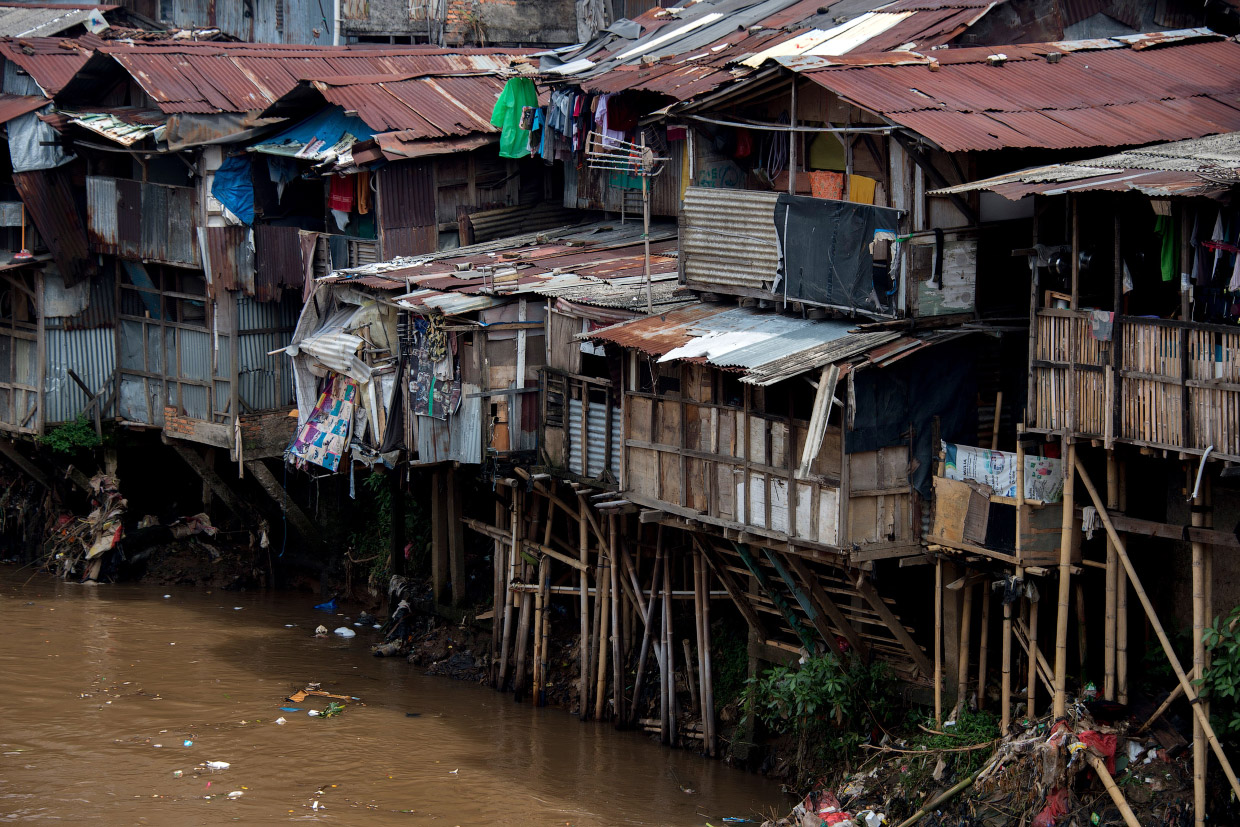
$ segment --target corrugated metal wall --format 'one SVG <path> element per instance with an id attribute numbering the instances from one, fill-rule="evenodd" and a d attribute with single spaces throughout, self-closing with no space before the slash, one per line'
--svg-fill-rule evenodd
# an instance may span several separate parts
<path id="1" fill-rule="evenodd" d="M 264 302 L 238 295 L 237 300 L 239 330 L 238 343 L 238 368 L 239 394 L 246 406 L 255 411 L 270 410 L 289 407 L 294 405 L 292 379 L 287 356 L 282 354 L 268 355 L 271 351 L 287 346 L 296 323 L 300 305 L 291 296 L 280 302 Z"/>
<path id="2" fill-rule="evenodd" d="M 330 20 L 331 4 L 324 6 L 312 0 L 225 0 L 159 0 L 160 18 L 181 28 L 215 27 L 244 41 L 263 43 L 277 43 L 331 45 L 332 40 L 330 24 L 324 21 L 325 14 Z M 315 37 L 316 28 L 320 35 Z"/>
<path id="3" fill-rule="evenodd" d="M 432 252 L 437 249 L 438 239 L 434 177 L 431 161 L 401 161 L 389 165 L 378 172 L 378 199 L 380 234 L 383 258 Z"/>
<path id="4" fill-rule="evenodd" d="M 567 413 L 568 455 L 568 469 L 577 474 L 594 479 L 602 478 L 605 463 L 612 480 L 620 480 L 620 448 L 623 438 L 619 408 L 611 408 L 611 452 L 607 452 L 607 436 L 605 430 L 607 416 L 605 404 L 591 404 L 587 417 L 588 439 L 583 446 L 581 436 L 582 404 L 580 400 L 570 399 Z"/>
<path id="5" fill-rule="evenodd" d="M 475 464 L 482 462 L 482 398 L 471 395 L 479 392 L 477 385 L 464 384 L 462 388 L 462 400 L 457 412 L 445 421 L 426 416 L 416 416 L 417 441 L 417 463 L 426 464 L 447 461 Z"/>
<path id="6" fill-rule="evenodd" d="M 194 188 L 149 183 L 99 176 L 87 176 L 87 225 L 91 246 L 97 252 L 116 254 L 128 258 L 200 266 L 200 260 L 195 228 L 196 194 Z"/>
<path id="7" fill-rule="evenodd" d="M 46 347 L 47 367 L 44 388 L 44 421 L 48 426 L 74 419 L 83 412 L 89 400 L 86 394 L 67 374 L 71 368 L 95 394 L 104 390 L 116 367 L 115 331 L 109 327 L 98 328 L 69 330 L 59 329 L 46 329 Z"/>
<path id="8" fill-rule="evenodd" d="M 54 169 L 12 174 L 13 182 L 40 236 L 48 246 L 61 272 L 67 286 L 72 286 L 93 274 L 96 267 L 88 245 L 86 229 L 76 202 L 68 169 L 64 166 Z"/>
<path id="9" fill-rule="evenodd" d="M 737 288 L 759 291 L 771 291 L 779 265 L 779 248 L 773 214 L 779 193 L 689 186 L 685 193 L 683 220 L 681 226 L 681 256 L 687 286 L 701 290 L 728 293 Z"/>
<path id="10" fill-rule="evenodd" d="M 271 301 L 277 299 L 283 286 L 301 288 L 305 281 L 301 245 L 301 231 L 296 227 L 282 227 L 257 224 L 254 228 L 255 260 L 254 293 L 260 301 Z"/>

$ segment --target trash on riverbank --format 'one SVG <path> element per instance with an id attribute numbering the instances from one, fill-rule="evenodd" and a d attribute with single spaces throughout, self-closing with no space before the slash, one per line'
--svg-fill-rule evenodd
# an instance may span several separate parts
<path id="1" fill-rule="evenodd" d="M 337 600 L 335 597 L 323 603 L 314 606 L 314 610 L 331 613 L 335 613 L 337 606 Z"/>
<path id="2" fill-rule="evenodd" d="M 294 703 L 301 703 L 305 701 L 307 697 L 312 696 L 344 701 L 360 701 L 360 697 L 329 693 L 318 688 L 318 684 L 313 684 L 304 689 L 299 691 L 288 696 L 287 700 Z"/>
<path id="3" fill-rule="evenodd" d="M 1018 725 L 1000 742 L 937 748 L 918 747 L 899 738 L 888 745 L 867 747 L 874 753 L 855 770 L 808 793 L 788 817 L 765 822 L 765 827 L 821 827 L 834 824 L 910 827 L 914 824 L 1029 824 L 1052 827 L 1075 823 L 1068 814 L 1099 814 L 1093 824 L 1118 825 L 1126 823 L 1191 825 L 1193 800 L 1191 754 L 1188 750 L 1171 759 L 1134 731 L 1137 725 L 1124 720 L 1111 725 L 1096 720 L 1080 705 L 1061 721 L 1045 718 Z M 1132 755 L 1156 755 L 1151 765 L 1131 760 Z M 993 748 L 985 760 L 981 750 Z"/>
<path id="4" fill-rule="evenodd" d="M 231 766 L 229 762 L 221 761 L 208 761 L 204 764 L 208 769 L 217 770 L 222 770 L 227 769 Z"/>
<path id="5" fill-rule="evenodd" d="M 346 638 L 351 638 L 356 636 L 356 632 L 350 628 L 342 626 L 335 629 L 333 634 Z"/>
<path id="6" fill-rule="evenodd" d="M 315 630 L 315 637 L 325 637 L 329 632 L 326 626 L 320 624 Z"/>

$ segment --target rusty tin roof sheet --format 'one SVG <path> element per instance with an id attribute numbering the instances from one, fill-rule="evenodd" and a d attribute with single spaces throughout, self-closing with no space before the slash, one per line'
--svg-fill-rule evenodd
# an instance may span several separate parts
<path id="1" fill-rule="evenodd" d="M 91 54 L 90 48 L 80 42 L 86 38 L 76 40 L 48 37 L 31 37 L 18 39 L 7 38 L 0 41 L 0 57 L 10 61 L 33 79 L 46 96 L 51 97 L 60 91 L 86 63 Z"/>
<path id="2" fill-rule="evenodd" d="M 640 224 L 597 223 L 485 243 L 455 250 L 336 271 L 320 282 L 363 287 L 393 294 L 393 300 L 418 312 L 442 312 L 448 315 L 460 315 L 504 303 L 517 295 L 562 296 L 581 303 L 645 310 L 644 287 L 644 259 Z M 652 283 L 674 282 L 676 275 L 676 238 L 672 228 L 651 227 Z M 641 307 L 632 308 L 630 297 L 640 283 Z M 659 286 L 660 303 L 671 303 L 670 291 Z"/>
<path id="3" fill-rule="evenodd" d="M 0 123 L 6 123 L 15 118 L 49 105 L 49 101 L 43 97 L 0 94 Z"/>
<path id="4" fill-rule="evenodd" d="M 1226 134 L 1145 147 L 1098 158 L 1033 168 L 936 191 L 936 195 L 960 194 L 972 191 L 990 191 L 1013 200 L 1036 194 L 1050 195 L 1088 191 L 1137 191 L 1154 197 L 1219 195 L 1240 184 L 1240 131 Z"/>
<path id="5" fill-rule="evenodd" d="M 747 76 L 778 55 L 871 53 L 902 47 L 926 49 L 951 42 L 998 4 L 993 0 L 915 0 L 842 2 L 829 0 L 706 0 L 672 9 L 655 8 L 634 19 L 641 27 L 641 36 L 634 41 L 607 34 L 575 53 L 562 53 L 563 68 L 547 67 L 546 80 L 567 80 L 597 94 L 633 90 L 658 93 L 682 102 Z"/>
<path id="6" fill-rule="evenodd" d="M 369 76 L 404 77 L 437 73 L 496 72 L 507 66 L 512 56 L 521 54 L 523 50 L 475 49 L 446 50 L 435 47 L 372 48 L 361 46 L 324 47 L 214 42 L 167 42 L 126 44 L 102 43 L 76 77 L 62 91 L 67 100 L 89 100 L 99 86 L 115 80 L 121 72 L 130 75 L 164 113 L 247 112 L 266 109 L 304 80 Z"/>
<path id="7" fill-rule="evenodd" d="M 836 65 L 826 58 L 817 64 L 807 57 L 786 60 L 785 64 L 847 100 L 922 135 L 948 151 L 1035 147 L 1055 149 L 1128 145 L 1158 140 L 1178 140 L 1240 129 L 1240 43 L 1192 29 L 1182 37 L 1167 36 L 1161 40 L 1123 38 L 1080 44 L 1054 43 L 938 51 L 934 57 L 896 65 Z"/>
<path id="8" fill-rule="evenodd" d="M 856 323 L 848 321 L 815 321 L 727 305 L 695 303 L 668 312 L 664 312 L 583 334 L 582 338 L 611 342 L 620 346 L 639 350 L 663 361 L 695 361 L 742 372 L 741 382 L 761 386 L 766 386 L 830 364 L 844 361 L 903 338 L 899 332 L 883 331 L 852 332 Z"/>

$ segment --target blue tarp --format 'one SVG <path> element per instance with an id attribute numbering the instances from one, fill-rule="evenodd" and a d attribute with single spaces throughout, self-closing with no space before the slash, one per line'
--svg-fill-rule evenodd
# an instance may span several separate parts
<path id="1" fill-rule="evenodd" d="M 358 141 L 369 140 L 375 132 L 358 117 L 349 115 L 340 106 L 331 106 L 252 147 L 254 151 L 276 154 L 292 154 L 314 141 L 320 141 L 323 148 L 331 147 L 348 134 Z"/>
<path id="2" fill-rule="evenodd" d="M 251 162 L 248 157 L 234 156 L 226 159 L 215 174 L 211 194 L 216 199 L 246 225 L 252 225 L 254 218 L 254 197 L 251 167 Z"/>

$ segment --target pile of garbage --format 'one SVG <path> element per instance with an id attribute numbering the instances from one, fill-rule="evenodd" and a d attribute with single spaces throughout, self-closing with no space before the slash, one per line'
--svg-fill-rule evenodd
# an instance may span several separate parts
<path id="1" fill-rule="evenodd" d="M 1193 814 L 1192 751 L 1179 748 L 1168 749 L 1128 720 L 1112 720 L 1100 710 L 1078 703 L 1065 718 L 1030 720 L 1019 724 L 990 751 L 991 744 L 920 750 L 898 740 L 868 748 L 874 754 L 856 771 L 811 790 L 787 817 L 765 822 L 764 827 L 821 827 L 825 825 L 955 827 L 962 825 L 993 827 L 1018 824 L 1046 827 L 1074 825 L 1192 825 Z"/>
<path id="2" fill-rule="evenodd" d="M 84 580 L 98 581 L 106 554 L 119 543 L 123 534 L 122 520 L 127 510 L 127 500 L 120 495 L 119 482 L 114 475 L 98 474 L 90 479 L 90 493 L 93 510 L 84 518 L 77 518 L 70 514 L 61 514 L 50 535 L 49 566 L 59 576 L 66 579 L 80 574 Z"/>

